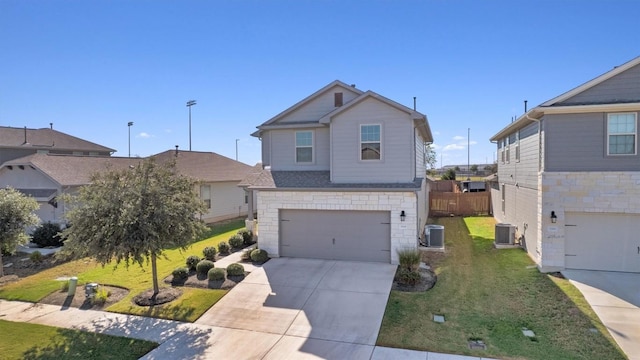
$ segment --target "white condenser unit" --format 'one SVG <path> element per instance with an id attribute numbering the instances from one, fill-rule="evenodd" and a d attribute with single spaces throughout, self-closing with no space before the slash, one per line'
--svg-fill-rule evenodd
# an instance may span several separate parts
<path id="1" fill-rule="evenodd" d="M 429 247 L 444 248 L 445 245 L 444 240 L 444 226 L 440 225 L 425 225 L 425 231 L 427 246 Z"/>
<path id="2" fill-rule="evenodd" d="M 515 240 L 515 226 L 510 224 L 503 223 L 495 224 L 495 243 L 503 245 L 513 245 Z"/>

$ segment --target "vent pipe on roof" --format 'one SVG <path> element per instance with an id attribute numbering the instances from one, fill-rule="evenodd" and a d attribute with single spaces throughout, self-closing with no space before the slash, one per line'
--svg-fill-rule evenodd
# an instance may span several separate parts
<path id="1" fill-rule="evenodd" d="M 526 114 L 527 110 L 527 102 L 529 101 L 525 100 L 524 101 L 524 111 Z"/>
<path id="2" fill-rule="evenodd" d="M 413 110 L 416 111 L 416 98 L 414 95 L 413 100 Z"/>
<path id="3" fill-rule="evenodd" d="M 24 130 L 24 143 L 22 144 L 27 144 L 27 128 L 25 125 Z"/>
<path id="4" fill-rule="evenodd" d="M 53 130 L 53 124 L 51 121 L 50 123 L 49 126 L 50 124 L 50 129 Z"/>
<path id="5" fill-rule="evenodd" d="M 179 146 L 177 145 L 175 145 L 175 156 L 177 157 L 179 152 L 178 150 Z"/>
<path id="6" fill-rule="evenodd" d="M 353 88 L 357 87 L 356 86 L 356 84 L 351 84 L 350 86 Z"/>

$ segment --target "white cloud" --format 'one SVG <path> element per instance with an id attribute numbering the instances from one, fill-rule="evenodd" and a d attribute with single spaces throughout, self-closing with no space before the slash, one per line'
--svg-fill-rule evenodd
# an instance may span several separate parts
<path id="1" fill-rule="evenodd" d="M 165 129 L 164 132 L 167 133 L 172 133 L 172 130 L 170 129 Z"/>
<path id="2" fill-rule="evenodd" d="M 440 135 L 440 132 L 439 131 L 435 131 L 434 130 L 433 135 Z"/>
<path id="3" fill-rule="evenodd" d="M 142 138 L 149 138 L 154 137 L 154 136 L 145 132 L 140 132 L 142 133 L 139 133 L 137 137 Z"/>
<path id="4" fill-rule="evenodd" d="M 470 141 L 470 145 L 475 145 L 478 143 L 475 141 Z"/>
<path id="5" fill-rule="evenodd" d="M 457 141 L 461 140 L 465 140 L 466 138 L 462 136 L 455 136 L 454 135 L 453 140 L 459 140 Z"/>
<path id="6" fill-rule="evenodd" d="M 465 148 L 466 147 L 458 144 L 448 144 L 450 145 L 446 145 L 443 149 L 443 151 L 464 150 Z"/>
<path id="7" fill-rule="evenodd" d="M 430 145 L 433 150 L 437 150 L 443 147 L 439 146 L 441 145 L 436 144 L 432 144 Z"/>

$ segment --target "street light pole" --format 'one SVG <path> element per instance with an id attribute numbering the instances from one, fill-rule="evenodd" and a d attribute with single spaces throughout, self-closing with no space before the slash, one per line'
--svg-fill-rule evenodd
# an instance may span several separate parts
<path id="1" fill-rule="evenodd" d="M 239 139 L 236 139 L 236 161 L 238 161 L 238 143 Z"/>
<path id="2" fill-rule="evenodd" d="M 187 101 L 186 105 L 189 109 L 189 151 L 193 150 L 192 149 L 191 144 L 191 107 L 194 105 L 196 105 L 196 100 L 191 100 Z"/>
<path id="3" fill-rule="evenodd" d="M 467 180 L 470 180 L 470 128 L 468 128 L 468 160 L 467 173 L 468 175 Z"/>
<path id="4" fill-rule="evenodd" d="M 128 153 L 129 159 L 131 156 L 131 150 L 130 133 L 131 125 L 132 127 L 134 123 L 132 122 L 128 122 Z"/>

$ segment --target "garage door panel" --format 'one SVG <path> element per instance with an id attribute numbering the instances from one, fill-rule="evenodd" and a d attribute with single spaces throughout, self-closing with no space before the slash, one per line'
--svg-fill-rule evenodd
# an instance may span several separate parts
<path id="1" fill-rule="evenodd" d="M 282 209 L 280 213 L 280 248 L 282 256 L 318 258 L 325 259 L 367 261 L 390 262 L 390 225 L 389 212 L 379 211 L 350 211 L 328 210 L 298 210 Z"/>
<path id="2" fill-rule="evenodd" d="M 566 213 L 565 231 L 565 268 L 609 271 L 640 272 L 640 215 L 600 213 Z"/>

